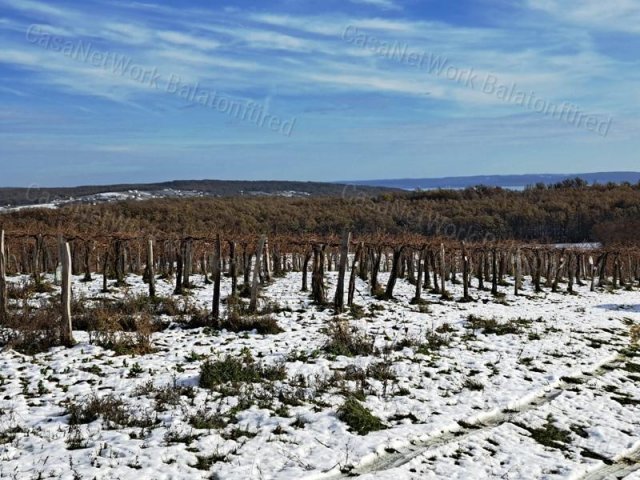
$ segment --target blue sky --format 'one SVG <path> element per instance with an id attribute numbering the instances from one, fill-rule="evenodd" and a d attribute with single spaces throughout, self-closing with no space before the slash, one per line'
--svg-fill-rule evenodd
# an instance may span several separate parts
<path id="1" fill-rule="evenodd" d="M 0 186 L 67 185 L 207 178 L 250 179 L 334 180 L 520 173 L 561 173 L 639 169 L 640 134 L 640 3 L 636 0 L 455 0 L 367 0 L 191 1 L 74 1 L 0 0 Z"/>

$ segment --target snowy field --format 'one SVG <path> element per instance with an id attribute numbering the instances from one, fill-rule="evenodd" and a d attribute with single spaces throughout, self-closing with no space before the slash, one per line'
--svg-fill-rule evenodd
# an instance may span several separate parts
<path id="1" fill-rule="evenodd" d="M 341 316 L 363 336 L 374 339 L 376 354 L 348 356 L 337 355 L 327 348 L 329 327 L 336 319 L 331 310 L 310 306 L 307 294 L 300 292 L 301 273 L 291 273 L 264 288 L 262 302 L 271 304 L 282 334 L 186 329 L 173 321 L 167 330 L 153 334 L 154 354 L 131 357 L 91 344 L 87 332 L 73 332 L 78 345 L 28 357 L 9 349 L 0 353 L 0 478 L 33 479 L 332 479 L 359 475 L 363 479 L 577 479 L 640 478 L 640 352 L 631 346 L 630 327 L 640 323 L 640 291 L 590 292 L 587 286 L 576 288 L 578 294 L 552 293 L 533 294 L 529 283 L 520 297 L 512 296 L 513 287 L 501 287 L 507 296 L 494 299 L 489 292 L 470 291 L 477 301 L 470 303 L 442 302 L 436 294 L 423 293 L 427 305 L 410 305 L 415 287 L 399 279 L 394 301 L 379 301 L 368 295 L 368 286 L 358 280 L 356 302 L 362 309 Z M 261 379 L 207 389 L 199 387 L 201 365 L 227 356 L 270 367 L 284 366 L 286 379 Z M 98 399 L 111 399 L 128 418 L 100 418 L 71 426 L 72 407 Z M 382 424 L 363 436 L 347 425 L 340 413 L 347 397 L 357 398 Z M 101 295 L 100 276 L 92 283 L 74 282 L 74 295 L 87 303 L 102 297 L 147 291 L 139 276 L 127 278 L 129 287 Z M 208 309 L 213 291 L 198 277 L 187 301 Z M 170 295 L 174 286 L 159 280 L 158 295 Z M 336 276 L 328 273 L 327 292 L 332 297 Z M 449 286 L 455 298 L 462 297 L 461 286 Z M 230 292 L 229 278 L 223 281 L 223 299 Z"/>

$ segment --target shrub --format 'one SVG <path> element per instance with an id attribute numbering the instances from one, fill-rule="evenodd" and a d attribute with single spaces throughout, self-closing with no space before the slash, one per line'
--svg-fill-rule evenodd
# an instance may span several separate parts
<path id="1" fill-rule="evenodd" d="M 219 325 L 219 329 L 225 329 L 232 332 L 250 332 L 255 331 L 259 334 L 267 335 L 268 334 L 278 334 L 283 332 L 274 317 L 268 315 L 255 317 L 244 317 L 235 312 L 231 312 Z"/>
<path id="2" fill-rule="evenodd" d="M 353 430 L 360 435 L 365 435 L 373 431 L 381 430 L 386 428 L 380 419 L 375 416 L 355 398 L 348 397 L 338 411 L 338 418 L 349 426 Z"/>
<path id="3" fill-rule="evenodd" d="M 137 318 L 127 316 L 126 323 L 122 317 L 115 316 L 106 310 L 95 310 L 87 328 L 90 342 L 104 348 L 112 350 L 118 355 L 144 355 L 156 351 L 152 346 L 151 338 L 153 333 L 158 330 L 157 325 L 149 313 L 140 314 Z M 122 325 L 126 325 L 126 330 Z"/>
<path id="4" fill-rule="evenodd" d="M 134 416 L 128 411 L 124 402 L 120 399 L 111 394 L 103 397 L 99 397 L 94 395 L 83 401 L 78 402 L 70 401 L 67 405 L 67 413 L 69 416 L 69 425 L 73 426 L 91 423 L 101 418 L 105 429 L 116 429 L 122 427 L 129 427 L 148 428 L 157 423 L 157 418 L 149 412 L 139 417 Z"/>
<path id="5" fill-rule="evenodd" d="M 32 355 L 47 351 L 51 348 L 62 345 L 60 332 L 61 310 L 55 303 L 47 302 L 43 300 L 38 307 L 32 308 L 26 301 L 20 310 L 16 313 L 11 312 L 6 325 L 8 328 L 3 330 L 0 334 L 0 345 L 11 348 L 23 354 Z"/>
<path id="6" fill-rule="evenodd" d="M 328 353 L 335 355 L 353 356 L 362 355 L 369 355 L 374 353 L 374 343 L 375 339 L 350 327 L 346 322 L 340 321 L 332 324 L 329 328 L 328 334 L 329 338 L 328 342 L 324 345 L 324 350 Z"/>
<path id="7" fill-rule="evenodd" d="M 491 334 L 501 335 L 512 334 L 516 334 L 520 332 L 519 323 L 514 321 L 504 323 L 500 323 L 494 318 L 490 319 L 486 319 L 470 314 L 467 319 L 467 327 L 471 329 L 475 332 L 477 330 L 482 330 L 484 334 L 488 335 Z"/>
<path id="8" fill-rule="evenodd" d="M 254 361 L 250 354 L 245 354 L 243 357 L 237 357 L 228 355 L 224 358 L 219 360 L 207 360 L 201 365 L 199 387 L 212 389 L 217 386 L 228 383 L 258 383 L 264 381 L 284 380 L 286 377 L 286 370 L 283 364 L 272 366 L 265 366 Z"/>
<path id="9" fill-rule="evenodd" d="M 95 422 L 98 418 L 102 418 L 106 429 L 125 425 L 129 423 L 130 418 L 125 409 L 123 401 L 112 395 L 108 395 L 102 398 L 95 396 L 90 397 L 85 403 L 78 403 L 70 402 L 67 408 L 67 413 L 69 416 L 69 425 L 80 425 Z"/>

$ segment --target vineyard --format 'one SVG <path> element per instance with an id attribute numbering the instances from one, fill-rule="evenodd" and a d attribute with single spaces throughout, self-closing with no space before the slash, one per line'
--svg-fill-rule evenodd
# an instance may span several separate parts
<path id="1" fill-rule="evenodd" d="M 552 244 L 484 238 L 474 241 L 413 233 L 364 233 L 346 229 L 339 234 L 246 234 L 190 229 L 190 234 L 141 232 L 117 221 L 102 234 L 90 221 L 82 228 L 48 227 L 50 213 L 36 211 L 31 217 L 44 216 L 40 229 L 7 222 L 0 244 L 0 343 L 0 478 L 348 478 L 571 478 L 633 478 L 640 469 L 640 412 L 640 248 L 630 244 Z"/>

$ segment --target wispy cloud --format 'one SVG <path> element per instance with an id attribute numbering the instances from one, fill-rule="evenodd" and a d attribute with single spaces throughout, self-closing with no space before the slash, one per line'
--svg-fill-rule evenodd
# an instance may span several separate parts
<path id="1" fill-rule="evenodd" d="M 636 34 L 640 34 L 640 3 L 635 0 L 609 0 L 605 2 L 598 0 L 583 0 L 576 2 L 569 0 L 528 0 L 528 5 L 532 8 L 546 12 L 556 17 L 561 21 L 569 21 L 576 24 L 595 29 L 607 31 L 618 31 Z"/>
<path id="2" fill-rule="evenodd" d="M 351 3 L 374 6 L 380 8 L 384 10 L 402 10 L 402 7 L 392 0 L 350 0 Z"/>
<path id="3" fill-rule="evenodd" d="M 402 132 L 417 132 L 410 143 L 418 149 L 420 128 L 440 122 L 449 126 L 445 131 L 434 128 L 429 139 L 464 137 L 476 142 L 483 134 L 502 142 L 506 132 L 523 142 L 566 135 L 582 142 L 582 136 L 543 117 L 530 121 L 530 111 L 483 90 L 483 79 L 491 77 L 504 88 L 531 92 L 548 102 L 572 102 L 593 115 L 613 115 L 628 141 L 639 99 L 640 66 L 631 39 L 640 31 L 639 4 L 634 0 L 568 2 L 560 0 L 524 0 L 514 3 L 518 17 L 482 22 L 460 21 L 412 2 L 395 0 L 350 0 L 338 8 L 292 7 L 288 0 L 253 9 L 215 6 L 193 7 L 170 0 L 161 4 L 121 0 L 85 3 L 0 0 L 3 12 L 0 21 L 0 54 L 1 100 L 16 106 L 29 107 L 34 100 L 51 103 L 53 109 L 79 111 L 78 106 L 90 111 L 82 122 L 100 132 L 128 117 L 153 125 L 139 136 L 166 135 L 169 129 L 181 129 L 173 137 L 200 144 L 214 130 L 218 142 L 233 136 L 237 143 L 261 143 L 263 137 L 232 120 L 197 108 L 163 88 L 170 77 L 178 78 L 185 88 L 203 88 L 233 97 L 261 102 L 270 111 L 280 110 L 299 115 L 299 140 L 302 152 L 320 137 L 337 146 L 355 122 L 363 143 L 382 130 L 402 142 Z M 88 45 L 98 52 L 119 56 L 146 70 L 157 69 L 162 79 L 159 89 L 120 73 L 65 54 L 51 47 L 53 40 Z M 414 67 L 406 59 L 409 54 L 438 56 L 445 62 L 439 73 Z M 617 48 L 608 45 L 609 33 L 623 36 L 627 43 Z M 42 35 L 40 42 L 30 42 L 25 34 L 32 24 Z M 383 55 L 370 45 L 375 41 L 401 53 Z M 475 86 L 460 80 L 467 72 L 478 77 Z M 464 129 L 453 128 L 464 119 Z M 112 136 L 106 143 L 117 145 Z M 131 123 L 129 129 L 143 128 Z M 621 47 L 629 54 L 620 56 Z"/>

